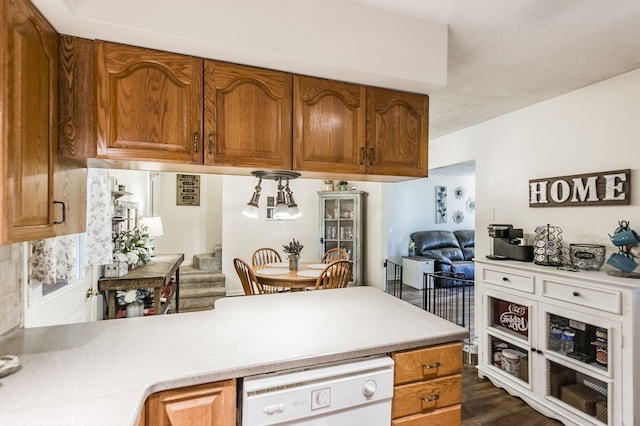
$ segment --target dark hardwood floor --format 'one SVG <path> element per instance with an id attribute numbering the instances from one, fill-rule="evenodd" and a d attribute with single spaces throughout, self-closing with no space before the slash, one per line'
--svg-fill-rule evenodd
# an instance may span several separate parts
<path id="1" fill-rule="evenodd" d="M 492 426 L 496 425 L 513 426 L 549 426 L 562 425 L 562 423 L 544 416 L 532 408 L 521 399 L 510 395 L 504 390 L 495 386 L 487 379 L 480 379 L 475 365 L 463 364 L 462 381 L 462 426 Z M 423 309 L 423 291 L 414 289 L 403 284 L 402 293 L 402 299 Z M 474 327 L 472 323 L 467 326 L 473 335 Z"/>

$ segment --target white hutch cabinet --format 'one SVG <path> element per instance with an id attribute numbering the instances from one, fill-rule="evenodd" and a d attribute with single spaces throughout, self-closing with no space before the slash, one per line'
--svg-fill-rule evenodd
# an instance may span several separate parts
<path id="1" fill-rule="evenodd" d="M 478 367 L 479 376 L 489 378 L 493 384 L 521 398 L 537 410 L 568 425 L 640 425 L 640 405 L 636 401 L 640 396 L 640 375 L 638 346 L 640 342 L 639 321 L 640 281 L 610 276 L 602 271 L 584 271 L 574 272 L 522 262 L 476 259 L 476 329 L 479 337 L 478 348 L 479 352 Z"/>
<path id="2" fill-rule="evenodd" d="M 320 210 L 319 214 L 320 224 L 320 254 L 332 248 L 338 247 L 346 250 L 353 265 L 353 274 L 352 281 L 354 285 L 363 285 L 363 248 L 364 204 L 366 192 L 354 190 L 346 191 L 318 191 Z"/>

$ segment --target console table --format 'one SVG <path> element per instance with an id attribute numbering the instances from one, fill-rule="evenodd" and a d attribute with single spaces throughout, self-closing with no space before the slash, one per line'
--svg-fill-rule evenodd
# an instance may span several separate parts
<path id="1" fill-rule="evenodd" d="M 143 266 L 134 269 L 122 277 L 104 278 L 98 279 L 98 290 L 107 292 L 108 310 L 108 319 L 116 318 L 116 291 L 143 288 L 153 288 L 154 292 L 154 312 L 156 315 L 164 313 L 161 310 L 161 288 L 167 285 L 171 282 L 171 278 L 175 275 L 175 288 L 172 289 L 172 293 L 175 294 L 175 306 L 176 312 L 179 312 L 179 268 L 184 259 L 184 254 L 166 254 L 153 257 Z M 169 300 L 166 301 L 168 306 Z"/>

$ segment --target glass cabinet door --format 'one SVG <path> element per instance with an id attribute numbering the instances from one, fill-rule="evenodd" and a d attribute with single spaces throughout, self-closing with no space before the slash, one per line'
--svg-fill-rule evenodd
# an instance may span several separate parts
<path id="1" fill-rule="evenodd" d="M 349 254 L 349 258 L 352 259 L 354 248 L 354 199 L 343 199 L 325 199 L 323 209 L 324 215 L 324 232 L 323 253 L 329 249 L 338 247 L 343 249 Z"/>
<path id="2" fill-rule="evenodd" d="M 487 352 L 489 355 L 489 363 L 511 377 L 518 379 L 523 384 L 530 388 L 530 372 L 529 353 L 526 347 L 522 347 L 499 337 L 488 334 L 487 342 L 488 346 Z"/>
<path id="3" fill-rule="evenodd" d="M 531 302 L 514 297 L 509 296 L 509 299 L 503 295 L 495 296 L 491 293 L 486 293 L 487 319 L 487 324 L 489 328 L 531 345 L 530 322 L 533 315 Z"/>

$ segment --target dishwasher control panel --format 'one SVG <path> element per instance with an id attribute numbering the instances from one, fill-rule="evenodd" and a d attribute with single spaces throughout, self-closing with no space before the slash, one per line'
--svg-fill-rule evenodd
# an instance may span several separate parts
<path id="1" fill-rule="evenodd" d="M 242 426 L 290 424 L 311 424 L 321 418 L 331 418 L 334 425 L 347 425 L 355 419 L 362 421 L 370 417 L 372 422 L 366 421 L 367 425 L 390 425 L 391 415 L 391 399 L 393 395 L 393 360 L 388 357 L 372 357 L 329 364 L 307 369 L 275 373 L 245 378 L 243 386 L 242 419 Z"/>

